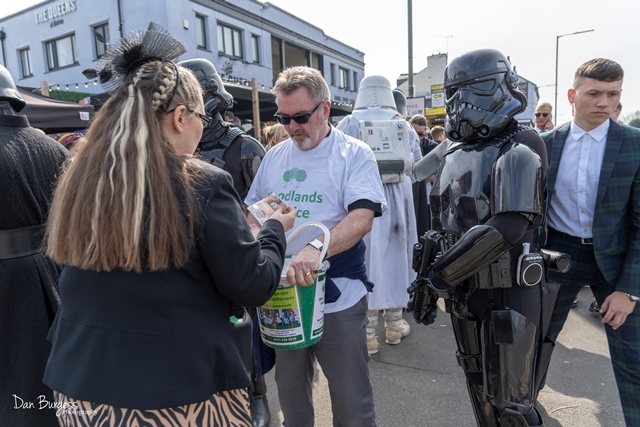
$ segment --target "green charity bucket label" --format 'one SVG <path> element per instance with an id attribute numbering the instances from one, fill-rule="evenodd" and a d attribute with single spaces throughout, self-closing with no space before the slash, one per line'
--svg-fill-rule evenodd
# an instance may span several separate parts
<path id="1" fill-rule="evenodd" d="M 317 342 L 322 336 L 324 321 L 325 271 L 320 269 L 318 277 L 313 284 L 307 287 L 290 285 L 286 278 L 282 278 L 274 296 L 262 306 L 258 308 L 258 317 L 262 338 L 266 345 L 280 349 L 299 349 L 307 347 Z"/>

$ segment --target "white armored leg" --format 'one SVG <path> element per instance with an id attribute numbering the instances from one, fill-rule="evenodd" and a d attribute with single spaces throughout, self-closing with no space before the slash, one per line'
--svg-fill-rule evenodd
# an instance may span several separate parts
<path id="1" fill-rule="evenodd" d="M 385 321 L 386 337 L 385 342 L 392 345 L 399 344 L 402 338 L 406 337 L 410 332 L 410 325 L 402 318 L 402 308 L 393 308 L 384 310 L 383 315 Z"/>
<path id="2" fill-rule="evenodd" d="M 366 329 L 367 345 L 368 352 L 370 355 L 378 353 L 379 349 L 379 346 L 376 334 L 376 330 L 378 326 L 378 322 L 379 310 L 371 310 L 367 312 L 367 316 L 368 320 Z"/>

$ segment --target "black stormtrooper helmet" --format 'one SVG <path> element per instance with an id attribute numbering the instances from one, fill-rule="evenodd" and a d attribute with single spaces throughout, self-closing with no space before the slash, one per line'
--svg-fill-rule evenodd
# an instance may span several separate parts
<path id="1" fill-rule="evenodd" d="M 4 66 L 0 65 L 0 101 L 7 101 L 11 106 L 11 107 L 16 113 L 21 111 L 26 105 L 18 90 L 12 77 L 9 72 Z"/>
<path id="2" fill-rule="evenodd" d="M 205 114 L 212 117 L 216 114 L 232 107 L 233 103 L 233 97 L 225 89 L 220 76 L 211 62 L 202 58 L 192 59 L 179 62 L 178 64 L 193 71 L 200 84 L 205 91 L 204 98 L 204 106 Z"/>
<path id="3" fill-rule="evenodd" d="M 447 116 L 445 120 L 445 130 L 448 138 L 455 141 L 464 142 L 490 138 L 501 132 L 509 123 L 513 117 L 526 109 L 527 102 L 524 94 L 517 89 L 518 77 L 506 56 L 494 49 L 482 49 L 469 52 L 452 60 L 445 69 L 444 76 L 445 101 Z"/>

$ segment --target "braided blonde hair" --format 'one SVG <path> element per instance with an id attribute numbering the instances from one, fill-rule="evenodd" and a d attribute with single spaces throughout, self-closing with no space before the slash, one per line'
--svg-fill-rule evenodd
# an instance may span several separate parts
<path id="1" fill-rule="evenodd" d="M 58 263 L 99 271 L 110 271 L 117 268 L 126 271 L 158 270 L 183 266 L 188 261 L 200 215 L 193 189 L 202 169 L 191 158 L 177 153 L 164 135 L 162 124 L 171 105 L 184 105 L 195 110 L 202 96 L 199 83 L 190 70 L 165 61 L 154 61 L 139 66 L 135 73 L 131 73 L 96 115 L 87 134 L 88 144 L 72 163 L 61 179 L 53 199 L 47 230 L 47 254 Z"/>

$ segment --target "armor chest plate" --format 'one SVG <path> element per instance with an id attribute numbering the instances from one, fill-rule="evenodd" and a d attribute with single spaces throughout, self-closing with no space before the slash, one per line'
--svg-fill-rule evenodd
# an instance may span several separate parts
<path id="1" fill-rule="evenodd" d="M 492 182 L 495 163 L 500 154 L 500 144 L 492 145 L 487 143 L 479 145 L 460 145 L 447 153 L 442 161 L 431 191 L 430 198 L 432 217 L 432 228 L 438 231 L 450 232 L 456 235 L 460 236 L 473 226 L 485 223 L 492 215 L 491 203 L 492 197 Z"/>

